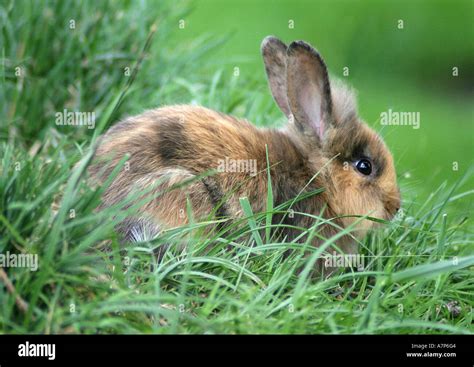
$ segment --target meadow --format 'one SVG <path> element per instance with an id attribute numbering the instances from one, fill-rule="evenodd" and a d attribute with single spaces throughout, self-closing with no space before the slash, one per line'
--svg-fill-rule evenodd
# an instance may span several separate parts
<path id="1" fill-rule="evenodd" d="M 474 168 L 472 1 L 386 1 L 230 1 L 202 0 L 187 2 L 155 1 L 0 1 L 0 253 L 37 254 L 39 266 L 36 272 L 24 267 L 0 267 L 0 333 L 312 333 L 444 333 L 473 334 L 474 275 L 474 226 L 473 222 Z M 358 244 L 365 261 L 364 269 L 344 269 L 329 279 L 311 277 L 311 269 L 323 250 L 335 241 L 332 237 L 306 257 L 307 243 L 290 243 L 259 234 L 270 226 L 270 217 L 287 209 L 270 205 L 264 213 L 253 213 L 244 198 L 241 205 L 246 215 L 240 226 L 205 237 L 199 235 L 207 223 L 196 223 L 164 232 L 155 239 L 121 247 L 114 228 L 113 210 L 96 213 L 104 187 L 91 188 L 84 179 L 93 143 L 109 127 L 122 118 L 164 105 L 182 103 L 198 104 L 250 120 L 258 126 L 279 126 L 285 120 L 273 102 L 266 83 L 259 48 L 262 38 L 272 33 L 287 41 L 305 38 L 324 54 L 331 74 L 357 88 L 360 116 L 383 135 L 394 154 L 403 200 L 402 212 Z M 383 126 L 380 122 L 381 113 L 390 110 L 419 112 L 420 126 Z M 95 127 L 57 125 L 56 114 L 65 110 L 95 113 Z M 184 252 L 172 246 L 159 264 L 152 253 L 163 243 L 179 243 L 185 236 L 192 245 Z M 302 235 L 317 236 L 319 222 L 310 228 L 301 228 Z M 204 251 L 212 243 L 212 252 Z M 285 258 L 288 249 L 295 250 Z"/>

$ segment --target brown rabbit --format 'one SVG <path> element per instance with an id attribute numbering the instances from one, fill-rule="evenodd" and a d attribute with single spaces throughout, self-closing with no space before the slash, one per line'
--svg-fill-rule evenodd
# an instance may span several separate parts
<path id="1" fill-rule="evenodd" d="M 136 216 L 126 219 L 117 229 L 127 241 L 156 235 L 160 230 L 185 224 L 188 220 L 186 203 L 188 198 L 195 219 L 203 219 L 211 215 L 231 219 L 243 216 L 239 201 L 239 197 L 248 197 L 254 213 L 265 211 L 267 187 L 267 148 L 275 206 L 293 199 L 299 194 L 322 188 L 323 192 L 297 202 L 293 205 L 294 215 L 275 216 L 274 221 L 305 228 L 311 227 L 315 219 L 298 213 L 321 214 L 333 222 L 320 227 L 319 235 L 328 238 L 358 219 L 352 215 L 366 215 L 386 219 L 391 219 L 401 204 L 392 156 L 381 138 L 358 117 L 353 96 L 350 90 L 340 84 L 330 84 L 326 65 L 317 51 L 304 41 L 296 41 L 287 46 L 275 37 L 266 37 L 261 48 L 271 91 L 276 102 L 289 121 L 283 129 L 259 129 L 250 123 L 203 107 L 184 105 L 169 106 L 147 111 L 140 115 L 128 118 L 111 128 L 100 140 L 90 172 L 96 182 L 103 182 L 126 153 L 130 155 L 127 166 L 121 170 L 103 196 L 103 206 L 115 205 L 134 192 L 145 192 L 153 198 L 141 206 Z M 346 237 L 337 243 L 344 252 L 353 253 L 357 251 L 357 242 Z M 364 220 L 359 222 L 354 236 L 361 238 L 373 225 L 372 221 Z M 300 233 L 288 230 L 283 233 L 290 240 Z M 217 174 L 200 177 L 211 170 L 218 170 Z M 253 166 L 257 168 L 251 172 L 239 168 Z M 322 240 L 315 238 L 314 245 L 318 246 Z M 189 180 L 188 186 L 176 187 Z"/>

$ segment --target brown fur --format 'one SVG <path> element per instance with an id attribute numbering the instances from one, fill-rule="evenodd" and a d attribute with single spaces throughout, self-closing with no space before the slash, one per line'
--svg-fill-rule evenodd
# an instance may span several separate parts
<path id="1" fill-rule="evenodd" d="M 400 205 L 400 201 L 392 158 L 382 139 L 357 117 L 353 96 L 349 89 L 336 84 L 330 89 L 325 66 L 320 57 L 309 45 L 300 42 L 290 45 L 287 57 L 298 57 L 291 72 L 298 75 L 298 62 L 304 64 L 304 69 L 309 71 L 315 64 L 314 83 L 307 88 L 319 87 L 317 97 L 322 99 L 322 120 L 316 121 L 322 127 L 312 131 L 307 123 L 312 111 L 306 113 L 298 95 L 296 80 L 304 81 L 304 76 L 288 81 L 296 91 L 288 105 L 281 98 L 283 80 L 270 81 L 272 92 L 278 94 L 279 105 L 290 106 L 297 120 L 283 129 L 258 129 L 250 123 L 203 107 L 181 105 L 162 107 L 125 120 L 114 126 L 101 138 L 94 160 L 89 171 L 96 183 L 102 183 L 126 153 L 130 156 L 127 169 L 123 168 L 103 196 L 103 207 L 120 203 L 127 195 L 153 188 L 143 197 L 153 198 L 139 208 L 137 220 L 146 219 L 161 229 L 173 227 L 188 223 L 186 204 L 188 198 L 194 217 L 199 220 L 205 219 L 212 213 L 217 217 L 234 219 L 243 216 L 239 201 L 239 197 L 248 197 L 254 212 L 264 211 L 266 207 L 267 179 L 266 146 L 268 151 L 275 206 L 292 199 L 299 194 L 321 188 L 326 191 L 294 204 L 294 211 L 331 217 L 335 224 L 344 227 L 354 222 L 355 218 L 337 218 L 346 215 L 367 215 L 387 219 L 391 218 Z M 227 157 L 236 160 L 248 159 L 257 160 L 257 173 L 254 178 L 245 172 L 221 172 L 205 177 L 200 176 L 218 168 L 218 161 Z M 281 45 L 271 40 L 262 46 L 262 52 L 272 57 L 266 64 L 269 79 L 283 67 Z M 351 164 L 359 156 L 372 157 L 375 172 L 369 177 L 362 176 Z M 275 216 L 275 222 L 283 221 L 308 229 L 315 221 L 306 216 L 295 214 L 294 218 Z M 355 241 L 345 238 L 337 243 L 347 252 L 356 252 Z M 357 227 L 356 235 L 360 238 L 373 226 L 373 222 L 366 220 Z M 337 233 L 336 227 L 327 224 L 321 227 L 321 235 L 327 238 Z M 119 230 L 126 238 L 135 221 L 128 220 Z M 289 231 L 282 234 L 292 239 L 300 233 Z M 189 185 L 175 187 L 191 180 Z M 318 246 L 321 240 L 315 239 L 314 245 Z M 285 114 L 290 110 L 282 109 Z"/>

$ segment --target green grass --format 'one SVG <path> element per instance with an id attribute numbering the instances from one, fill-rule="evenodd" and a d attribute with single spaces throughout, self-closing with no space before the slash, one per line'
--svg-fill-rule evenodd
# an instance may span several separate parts
<path id="1" fill-rule="evenodd" d="M 115 237 L 110 213 L 94 213 L 100 195 L 78 179 L 79 169 L 71 171 L 74 159 L 56 165 L 60 150 L 51 156 L 52 162 L 45 167 L 41 157 L 32 157 L 3 144 L 2 175 L 0 179 L 0 190 L 3 199 L 0 220 L 3 224 L 0 246 L 5 251 L 38 254 L 40 267 L 36 272 L 14 268 L 8 269 L 8 276 L 14 282 L 17 294 L 28 303 L 28 312 L 17 309 L 14 297 L 2 288 L 0 322 L 3 332 L 90 333 L 137 333 L 395 333 L 472 332 L 472 307 L 474 256 L 474 236 L 466 221 L 442 216 L 445 208 L 464 198 L 456 192 L 437 195 L 418 212 L 409 207 L 403 217 L 367 238 L 360 246 L 366 262 L 364 270 L 339 274 L 327 280 L 309 277 L 307 271 L 298 274 L 298 269 L 311 270 L 317 255 L 303 257 L 304 244 L 277 242 L 261 237 L 258 229 L 265 229 L 267 213 L 253 214 L 247 201 L 241 202 L 247 216 L 241 228 L 205 238 L 197 235 L 199 224 L 168 231 L 155 240 L 120 249 Z M 189 243 L 188 252 L 172 245 L 161 264 L 156 264 L 152 251 L 164 243 L 179 244 L 185 238 Z M 445 306 L 456 300 L 462 311 L 457 317 L 451 315 Z M 301 229 L 303 234 L 317 232 L 318 222 L 313 228 Z M 25 164 L 19 171 L 15 171 L 15 160 Z M 295 249 L 288 259 L 283 256 L 288 248 Z M 204 251 L 211 242 L 216 244 L 210 252 Z M 75 218 L 70 218 L 70 208 L 75 210 Z M 327 247 L 333 238 L 321 247 Z"/>
<path id="2" fill-rule="evenodd" d="M 197 223 L 164 232 L 157 239 L 120 248 L 113 226 L 121 218 L 111 219 L 114 209 L 99 213 L 95 211 L 104 187 L 91 188 L 83 178 L 92 141 L 108 126 L 121 117 L 167 103 L 196 103 L 247 118 L 262 127 L 284 122 L 272 103 L 261 77 L 228 73 L 225 65 L 216 68 L 211 53 L 225 40 L 222 36 L 190 37 L 179 31 L 177 21 L 187 14 L 187 6 L 177 9 L 166 2 L 141 3 L 143 7 L 133 7 L 128 1 L 116 2 L 113 9 L 101 2 L 68 3 L 47 1 L 42 6 L 23 1 L 0 5 L 2 61 L 0 99 L 6 101 L 0 108 L 0 252 L 39 254 L 39 269 L 7 268 L 0 278 L 0 333 L 417 333 L 473 333 L 474 233 L 472 213 L 474 169 L 465 169 L 454 179 L 447 176 L 435 183 L 399 177 L 404 199 L 404 211 L 393 222 L 384 224 L 359 244 L 366 264 L 362 271 L 346 269 L 325 280 L 310 274 L 317 256 L 335 240 L 327 239 L 320 249 L 274 240 L 269 227 L 274 213 L 288 210 L 288 206 L 274 207 L 270 192 L 267 196 L 267 212 L 253 213 L 247 199 L 240 200 L 246 217 L 239 226 L 204 237 L 199 234 L 208 223 Z M 74 111 L 96 111 L 97 129 L 55 127 L 53 113 L 66 107 Z M 162 262 L 157 264 L 152 251 L 164 243 L 171 244 Z M 313 212 L 316 222 L 312 228 L 301 228 L 301 235 L 317 236 L 321 219 Z M 73 34 L 65 26 L 73 13 L 79 26 Z M 15 65 L 27 65 L 25 78 L 14 77 Z M 122 73 L 129 64 L 132 70 L 141 64 L 133 80 Z M 461 308 L 457 316 L 448 310 L 453 301 Z M 148 46 L 146 42 L 154 23 L 158 28 Z M 4 286 L 6 278 L 15 286 L 14 294 Z M 407 170 L 404 160 L 396 164 L 400 173 Z M 365 112 L 377 111 L 374 101 Z M 178 245 L 185 241 L 189 244 L 185 252 Z M 54 48 L 55 41 L 70 47 Z M 294 250 L 288 258 L 283 257 L 288 249 Z M 375 97 L 375 87 L 366 92 Z M 19 298 L 28 306 L 18 307 Z"/>

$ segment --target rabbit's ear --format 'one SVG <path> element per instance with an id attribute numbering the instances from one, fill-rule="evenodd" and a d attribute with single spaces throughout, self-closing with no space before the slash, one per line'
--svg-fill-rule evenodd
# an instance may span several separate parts
<path id="1" fill-rule="evenodd" d="M 326 130 L 332 122 L 332 107 L 331 94 L 328 74 L 326 66 L 318 52 L 308 44 L 302 41 L 295 41 L 288 46 L 287 55 L 287 93 L 289 106 L 294 119 L 295 125 L 306 135 L 314 136 L 319 141 L 323 139 Z"/>
<path id="2" fill-rule="evenodd" d="M 266 72 L 270 89 L 274 99 L 283 113 L 288 117 L 289 117 L 291 113 L 288 104 L 287 96 L 286 71 L 287 45 L 273 36 L 267 36 L 262 42 L 261 47 L 261 51 L 263 58 Z"/>

